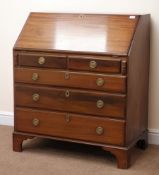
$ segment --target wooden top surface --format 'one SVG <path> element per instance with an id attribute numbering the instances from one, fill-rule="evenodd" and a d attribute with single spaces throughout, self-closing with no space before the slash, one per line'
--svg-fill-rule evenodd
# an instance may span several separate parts
<path id="1" fill-rule="evenodd" d="M 34 50 L 66 52 L 94 53 L 98 54 L 111 55 L 127 55 L 128 53 L 133 36 L 139 17 L 140 16 L 120 15 L 109 15 L 69 14 L 64 14 L 42 13 L 31 13 L 27 20 L 19 37 L 15 45 L 14 49 L 27 50 Z"/>

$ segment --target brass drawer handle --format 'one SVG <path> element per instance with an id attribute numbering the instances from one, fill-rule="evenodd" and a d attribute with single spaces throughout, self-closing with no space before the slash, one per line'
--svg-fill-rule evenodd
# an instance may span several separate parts
<path id="1" fill-rule="evenodd" d="M 100 126 L 96 128 L 96 132 L 98 135 L 102 135 L 104 132 L 104 128 Z"/>
<path id="2" fill-rule="evenodd" d="M 40 124 L 40 120 L 36 118 L 35 117 L 32 121 L 33 126 L 35 126 L 35 127 L 39 125 Z"/>
<path id="3" fill-rule="evenodd" d="M 32 80 L 34 81 L 38 80 L 39 77 L 38 73 L 33 73 L 32 76 Z"/>
<path id="4" fill-rule="evenodd" d="M 71 95 L 70 94 L 69 90 L 66 90 L 65 95 L 66 99 L 67 98 Z"/>
<path id="5" fill-rule="evenodd" d="M 96 104 L 97 108 L 101 108 L 100 109 L 104 107 L 104 102 L 102 100 L 98 100 Z"/>
<path id="6" fill-rule="evenodd" d="M 71 120 L 70 114 L 66 114 L 66 115 L 65 119 L 68 124 Z"/>
<path id="7" fill-rule="evenodd" d="M 91 69 L 95 69 L 97 66 L 97 62 L 95 61 L 91 61 L 89 62 L 89 66 Z"/>
<path id="8" fill-rule="evenodd" d="M 40 95 L 38 94 L 33 94 L 32 97 L 33 101 L 35 101 L 35 102 L 39 100 L 40 99 Z"/>
<path id="9" fill-rule="evenodd" d="M 40 57 L 38 60 L 38 63 L 41 65 L 45 64 L 46 61 L 44 57 Z"/>
<path id="10" fill-rule="evenodd" d="M 97 86 L 103 86 L 105 82 L 103 78 L 97 78 L 96 83 Z"/>

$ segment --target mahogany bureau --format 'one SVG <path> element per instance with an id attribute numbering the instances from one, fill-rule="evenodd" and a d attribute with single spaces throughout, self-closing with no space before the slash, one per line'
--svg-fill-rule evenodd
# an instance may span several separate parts
<path id="1" fill-rule="evenodd" d="M 113 15 L 73 14 L 31 13 L 28 18 L 18 39 L 14 47 L 14 109 L 15 119 L 13 137 L 13 151 L 22 151 L 22 144 L 25 139 L 36 137 L 52 138 L 57 140 L 74 142 L 99 146 L 115 155 L 117 159 L 118 168 L 128 168 L 130 164 L 131 150 L 136 143 L 140 148 L 145 149 L 147 145 L 147 126 L 148 104 L 148 88 L 149 66 L 149 15 Z"/>

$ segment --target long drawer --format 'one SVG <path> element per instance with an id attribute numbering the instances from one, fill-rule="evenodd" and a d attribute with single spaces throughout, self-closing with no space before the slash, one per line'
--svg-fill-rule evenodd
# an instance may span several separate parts
<path id="1" fill-rule="evenodd" d="M 15 82 L 31 83 L 38 84 L 48 85 L 61 86 L 72 87 L 77 88 L 90 89 L 106 91 L 110 92 L 125 93 L 126 89 L 126 78 L 125 76 L 117 75 L 107 75 L 103 74 L 87 73 L 65 71 L 61 71 L 46 69 L 41 69 L 35 68 L 37 69 L 27 68 L 15 68 Z"/>
<path id="2" fill-rule="evenodd" d="M 21 85 L 17 84 L 15 87 L 15 99 L 16 105 L 21 106 L 40 108 L 54 110 L 65 111 L 81 113 L 88 114 L 103 116 L 108 116 L 120 118 L 124 118 L 125 114 L 125 95 L 117 95 L 105 93 L 98 92 L 74 90 L 74 89 L 55 88 L 41 87 L 37 86 Z"/>
<path id="3" fill-rule="evenodd" d="M 102 143 L 120 145 L 124 145 L 125 122 L 121 120 L 109 119 L 81 115 L 73 114 L 69 114 L 57 112 L 40 111 L 38 110 L 20 108 L 16 108 L 15 113 L 16 122 L 15 125 L 15 130 L 30 133 L 39 134 L 58 137 L 74 139 L 78 140 L 89 141 L 97 143 Z"/>

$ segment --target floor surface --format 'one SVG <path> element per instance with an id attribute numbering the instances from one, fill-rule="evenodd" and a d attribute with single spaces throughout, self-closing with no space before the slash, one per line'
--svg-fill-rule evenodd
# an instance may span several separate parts
<path id="1" fill-rule="evenodd" d="M 13 127 L 5 126 L 0 126 L 0 175 L 159 175 L 159 146 L 150 145 L 148 149 L 144 151 L 134 148 L 132 158 L 133 165 L 127 170 L 121 170 L 116 168 L 116 159 L 110 153 L 102 151 L 101 149 L 96 147 L 77 144 L 72 144 L 65 142 L 59 142 L 51 140 L 35 138 L 35 139 L 25 141 L 23 145 L 24 149 L 22 153 L 12 152 L 12 135 Z"/>

